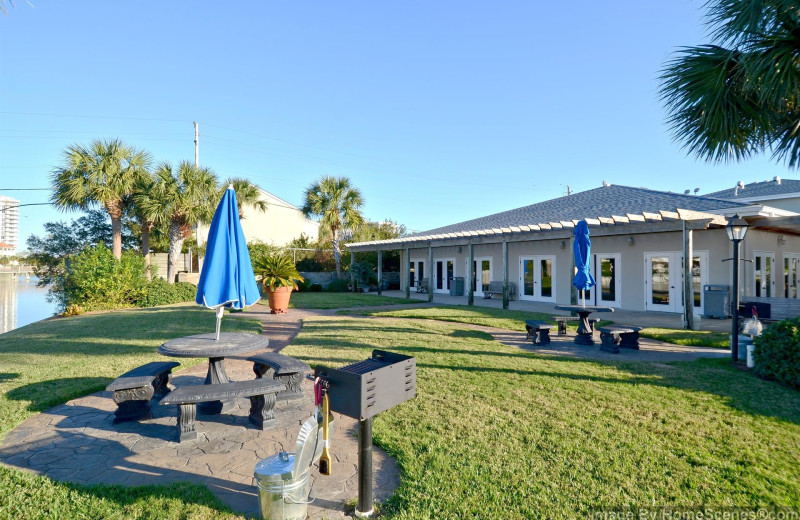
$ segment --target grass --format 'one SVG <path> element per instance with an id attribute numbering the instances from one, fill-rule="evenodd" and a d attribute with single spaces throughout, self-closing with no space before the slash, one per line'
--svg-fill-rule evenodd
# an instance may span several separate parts
<path id="1" fill-rule="evenodd" d="M 418 300 L 408 299 L 348 292 L 334 293 L 321 292 L 317 293 L 307 292 L 292 293 L 289 307 L 301 309 L 334 309 L 352 307 L 387 305 L 397 305 L 417 303 L 422 303 Z M 266 300 L 262 303 L 266 306 Z"/>
<path id="2" fill-rule="evenodd" d="M 552 314 L 481 307 L 449 306 L 437 306 L 408 309 L 386 310 L 377 311 L 353 309 L 339 311 L 338 314 L 351 315 L 423 319 L 496 327 L 511 330 L 522 330 L 525 320 L 532 319 L 553 323 Z M 639 335 L 674 344 L 729 349 L 729 338 L 726 333 L 703 331 L 681 330 L 657 328 L 644 328 Z M 574 321 L 567 324 L 568 330 L 575 331 L 578 327 Z M 598 327 L 612 322 L 614 321 L 600 321 Z"/>
<path id="3" fill-rule="evenodd" d="M 155 349 L 168 339 L 215 330 L 214 313 L 192 305 L 183 305 L 97 314 L 43 321 L 0 335 L 0 438 L 32 414 L 80 396 L 104 389 L 109 382 L 122 373 L 146 362 L 165 359 Z M 56 482 L 0 466 L 0 518 L 205 518 L 232 517 L 204 486 L 178 485 L 137 488 L 110 486 L 85 487 Z M 223 331 L 234 331 L 260 333 L 260 321 L 234 315 L 223 318 Z M 192 365 L 206 360 L 181 360 L 184 365 Z"/>
<path id="4" fill-rule="evenodd" d="M 714 360 L 669 364 L 598 362 L 540 355 L 499 344 L 486 334 L 451 323 L 390 318 L 380 320 L 338 317 L 306 319 L 300 335 L 284 352 L 313 364 L 340 365 L 367 358 L 374 347 L 416 356 L 418 397 L 378 416 L 373 424 L 375 441 L 396 458 L 402 469 L 402 482 L 394 497 L 384 505 L 383 514 L 392 519 L 529 518 L 577 518 L 603 507 L 671 507 L 776 505 L 800 508 L 800 394 L 731 367 L 727 361 Z"/>

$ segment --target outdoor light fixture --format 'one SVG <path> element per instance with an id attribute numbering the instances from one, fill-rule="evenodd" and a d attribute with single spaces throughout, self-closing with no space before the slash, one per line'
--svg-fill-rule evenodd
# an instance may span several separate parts
<path id="1" fill-rule="evenodd" d="M 749 225 L 745 220 L 741 218 L 736 213 L 729 221 L 725 228 L 729 239 L 733 245 L 733 294 L 731 299 L 732 315 L 731 352 L 733 364 L 738 362 L 738 319 L 739 297 L 739 244 L 745 238 Z"/>
<path id="2" fill-rule="evenodd" d="M 562 249 L 562 250 L 566 248 L 566 241 L 562 240 L 560 244 L 560 249 Z"/>
<path id="3" fill-rule="evenodd" d="M 627 242 L 629 246 L 633 246 L 635 242 L 634 238 L 633 236 L 629 236 L 627 240 Z"/>
<path id="4" fill-rule="evenodd" d="M 786 240 L 785 236 L 781 234 L 782 235 L 778 235 L 777 240 L 778 244 L 780 245 L 784 245 L 786 244 Z"/>

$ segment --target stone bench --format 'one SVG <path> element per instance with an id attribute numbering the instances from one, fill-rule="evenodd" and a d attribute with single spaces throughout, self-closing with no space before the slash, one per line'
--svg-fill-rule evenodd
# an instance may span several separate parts
<path id="1" fill-rule="evenodd" d="M 286 385 L 286 390 L 278 393 L 277 398 L 284 401 L 302 398 L 303 394 L 301 385 L 305 375 L 311 371 L 309 365 L 302 361 L 292 357 L 277 353 L 268 352 L 248 357 L 247 360 L 254 363 L 253 370 L 257 378 L 271 378 Z"/>
<path id="2" fill-rule="evenodd" d="M 177 422 L 179 441 L 189 440 L 197 438 L 196 425 L 196 403 L 243 397 L 249 397 L 251 405 L 249 416 L 250 422 L 262 430 L 275 426 L 274 407 L 277 400 L 276 393 L 286 390 L 286 385 L 275 380 L 262 378 L 253 380 L 217 384 L 195 385 L 183 386 L 175 389 L 160 400 L 160 405 L 178 404 L 178 418 Z"/>
<path id="3" fill-rule="evenodd" d="M 639 332 L 643 327 L 623 325 L 608 325 L 597 328 L 601 334 L 601 345 L 600 349 L 612 353 L 618 353 L 620 347 L 639 350 Z"/>
<path id="4" fill-rule="evenodd" d="M 526 320 L 525 325 L 527 332 L 526 339 L 531 339 L 534 345 L 548 345 L 551 341 L 549 335 L 549 330 L 555 326 L 552 324 L 536 320 Z"/>
<path id="5" fill-rule="evenodd" d="M 113 392 L 112 399 L 118 405 L 113 423 L 151 418 L 150 401 L 153 396 L 166 394 L 169 390 L 167 386 L 171 379 L 171 370 L 181 364 L 177 362 L 151 362 L 124 373 L 109 384 L 105 390 Z"/>

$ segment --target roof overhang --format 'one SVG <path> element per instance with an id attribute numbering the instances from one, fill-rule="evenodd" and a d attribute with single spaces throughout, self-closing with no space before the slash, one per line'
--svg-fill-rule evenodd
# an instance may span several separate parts
<path id="1" fill-rule="evenodd" d="M 432 246 L 440 247 L 492 243 L 568 239 L 573 235 L 573 229 L 580 220 L 534 223 L 510 227 L 461 231 L 456 233 L 438 234 L 422 234 L 394 239 L 346 244 L 348 248 L 354 252 L 416 248 Z M 656 213 L 628 214 L 621 216 L 616 215 L 584 219 L 592 230 L 592 236 L 610 236 L 681 231 L 685 229 L 697 230 L 724 227 L 728 221 L 723 215 L 705 212 L 678 209 L 674 211 L 663 210 Z"/>

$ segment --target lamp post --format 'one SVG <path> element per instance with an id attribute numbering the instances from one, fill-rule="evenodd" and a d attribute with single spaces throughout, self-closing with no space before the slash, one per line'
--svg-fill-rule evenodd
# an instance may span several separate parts
<path id="1" fill-rule="evenodd" d="M 749 225 L 745 220 L 741 218 L 736 214 L 729 221 L 725 229 L 729 238 L 733 245 L 733 293 L 731 301 L 732 315 L 731 352 L 733 364 L 738 362 L 738 322 L 739 294 L 739 245 L 746 235 Z"/>

